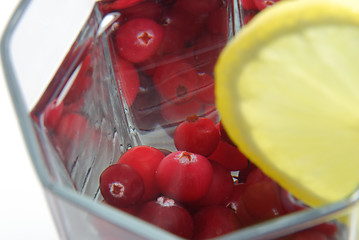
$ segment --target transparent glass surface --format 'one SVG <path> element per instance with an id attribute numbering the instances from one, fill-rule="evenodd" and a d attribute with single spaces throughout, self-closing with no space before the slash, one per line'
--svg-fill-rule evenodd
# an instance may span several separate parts
<path id="1" fill-rule="evenodd" d="M 180 99 L 184 93 L 166 98 L 157 92 L 153 85 L 146 85 L 153 69 L 168 64 L 176 64 L 193 56 L 192 50 L 195 49 L 195 68 L 208 73 L 212 71 L 216 56 L 230 38 L 239 31 L 249 13 L 243 10 L 240 1 L 222 1 L 222 8 L 225 12 L 225 18 L 221 21 L 226 36 L 219 38 L 204 38 L 210 40 L 208 44 L 199 46 L 194 44 L 179 48 L 170 44 L 160 50 L 166 53 L 165 57 L 136 64 L 137 73 L 141 76 L 139 89 L 142 89 L 142 97 L 131 97 L 126 80 L 129 76 L 129 68 L 116 55 L 116 41 L 113 35 L 130 15 L 128 9 L 116 11 L 104 3 L 87 0 L 50 2 L 43 0 L 36 1 L 22 1 L 10 22 L 2 39 L 1 46 L 2 59 L 7 80 L 21 126 L 32 160 L 46 192 L 47 198 L 61 238 L 67 239 L 180 239 L 180 237 L 152 225 L 124 211 L 120 211 L 104 203 L 99 188 L 99 177 L 105 168 L 115 163 L 122 154 L 132 147 L 143 145 L 174 151 L 173 132 L 184 117 L 174 114 L 182 111 L 176 108 L 182 104 L 173 104 L 172 97 Z M 288 235 L 306 229 L 325 228 L 327 223 L 338 230 L 327 239 L 358 239 L 358 192 L 341 202 L 314 209 L 307 209 L 249 226 L 219 237 L 221 239 L 289 239 Z M 194 102 L 190 102 L 186 115 L 198 114 L 219 122 L 219 117 L 213 103 L 203 104 L 196 108 Z M 67 123 L 59 125 L 57 121 L 60 115 L 67 115 Z M 205 91 L 207 84 L 194 87 L 195 92 Z M 166 1 L 146 1 L 164 6 Z M 193 24 L 200 20 L 195 17 Z"/>

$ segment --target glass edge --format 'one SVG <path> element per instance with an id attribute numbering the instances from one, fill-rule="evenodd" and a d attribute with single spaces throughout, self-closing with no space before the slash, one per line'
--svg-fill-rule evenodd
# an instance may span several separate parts
<path id="1" fill-rule="evenodd" d="M 11 62 L 9 46 L 13 32 L 31 1 L 32 0 L 22 0 L 17 7 L 6 27 L 1 40 L 1 58 L 6 81 L 24 139 L 33 164 L 42 185 L 50 191 L 68 201 L 88 210 L 94 214 L 121 226 L 141 236 L 146 237 L 150 236 L 153 240 L 159 237 L 164 237 L 161 239 L 182 239 L 159 229 L 157 229 L 145 222 L 141 223 L 138 219 L 121 212 L 115 212 L 110 207 L 102 206 L 96 202 L 61 186 L 53 181 L 47 170 L 43 167 L 43 159 L 32 124 L 30 116 L 27 111 L 25 103 L 20 91 L 12 62 Z M 300 230 L 305 228 L 309 221 L 317 220 L 318 222 L 326 216 L 333 215 L 343 212 L 358 203 L 359 199 L 359 191 L 357 191 L 351 197 L 345 200 L 319 208 L 301 212 L 282 217 L 272 221 L 250 227 L 219 238 L 218 239 L 224 240 L 239 239 L 264 239 L 273 234 L 279 231 L 283 231 L 290 226 L 294 229 Z M 119 221 L 122 217 L 123 221 Z"/>
<path id="2" fill-rule="evenodd" d="M 32 124 L 25 102 L 21 93 L 19 84 L 15 72 L 13 64 L 11 61 L 9 46 L 15 29 L 21 19 L 31 0 L 22 0 L 16 8 L 7 25 L 1 39 L 1 59 L 6 82 L 17 118 L 27 149 L 34 167 L 42 184 L 47 188 L 51 182 L 51 178 L 47 170 L 42 165 L 41 161 L 43 159 Z"/>

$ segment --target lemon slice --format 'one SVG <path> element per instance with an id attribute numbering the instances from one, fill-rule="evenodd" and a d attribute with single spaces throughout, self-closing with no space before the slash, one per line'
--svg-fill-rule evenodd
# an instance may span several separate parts
<path id="1" fill-rule="evenodd" d="M 221 53 L 215 69 L 216 103 L 224 125 L 232 139 L 247 156 L 267 174 L 300 199 L 311 206 L 317 206 L 337 201 L 347 197 L 357 189 L 359 182 L 359 12 L 349 4 L 332 1 L 315 0 L 317 1 L 296 1 L 280 2 L 257 15 L 238 35 L 234 37 Z"/>

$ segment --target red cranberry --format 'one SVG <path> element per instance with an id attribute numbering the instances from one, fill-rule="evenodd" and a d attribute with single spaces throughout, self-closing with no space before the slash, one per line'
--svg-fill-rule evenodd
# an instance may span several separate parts
<path id="1" fill-rule="evenodd" d="M 200 72 L 205 72 L 209 74 L 213 73 L 215 63 L 216 63 L 219 55 L 223 48 L 227 42 L 227 37 L 219 34 L 212 34 L 205 32 L 199 36 L 194 46 L 194 52 L 196 60 L 196 65 Z"/>
<path id="2" fill-rule="evenodd" d="M 140 83 L 139 81 L 139 77 L 136 69 L 132 63 L 122 59 L 122 58 L 118 57 L 116 63 L 117 65 L 115 69 L 115 75 L 118 81 L 119 87 L 123 94 L 126 102 L 128 106 L 131 106 L 135 99 L 139 91 Z"/>
<path id="3" fill-rule="evenodd" d="M 245 25 L 249 23 L 255 16 L 258 12 L 257 11 L 253 11 L 253 12 L 248 13 L 244 16 L 243 20 L 243 24 Z"/>
<path id="4" fill-rule="evenodd" d="M 182 104 L 173 104 L 169 102 L 163 103 L 160 107 L 161 114 L 165 121 L 170 124 L 177 123 L 179 123 L 185 121 L 187 117 L 199 114 L 200 113 L 202 108 L 202 104 L 197 101 L 192 100 L 192 101 L 187 102 Z"/>
<path id="5" fill-rule="evenodd" d="M 254 224 L 257 222 L 249 213 L 247 209 L 244 204 L 243 198 L 243 194 L 246 187 L 246 184 L 240 183 L 242 184 L 235 184 L 234 187 L 233 193 L 230 198 L 226 203 L 226 207 L 232 210 L 236 215 L 241 226 L 242 227 L 246 227 Z"/>
<path id="6" fill-rule="evenodd" d="M 127 7 L 129 7 L 145 0 L 125 0 L 127 1 L 119 0 L 103 0 L 101 1 L 102 3 L 101 8 L 103 12 L 107 13 L 109 12 L 118 10 L 123 9 Z"/>
<path id="7" fill-rule="evenodd" d="M 196 213 L 193 218 L 194 220 L 194 224 L 195 228 L 194 233 L 194 239 L 207 239 L 217 237 L 236 230 L 240 228 L 238 220 L 235 214 L 229 209 L 223 206 L 209 206 L 204 208 L 203 208 Z"/>
<path id="8" fill-rule="evenodd" d="M 198 83 L 197 87 L 198 89 L 196 92 L 196 100 L 206 104 L 215 104 L 215 98 L 214 81 L 213 77 L 211 75 L 204 73 L 199 73 L 198 76 Z"/>
<path id="9" fill-rule="evenodd" d="M 247 185 L 243 195 L 243 199 L 245 206 L 250 214 L 255 220 L 259 221 L 263 221 L 277 217 L 284 214 L 284 212 L 280 197 L 278 185 L 272 181 L 262 181 L 255 183 Z"/>
<path id="10" fill-rule="evenodd" d="M 334 238 L 338 231 L 338 227 L 335 223 L 331 222 L 327 222 L 320 224 L 309 229 L 311 230 L 319 232 L 323 234 L 329 238 Z"/>
<path id="11" fill-rule="evenodd" d="M 211 165 L 207 158 L 200 155 L 184 151 L 176 151 L 163 158 L 158 167 L 156 173 L 156 179 L 162 193 L 180 202 L 190 202 L 195 201 L 204 196 L 209 189 L 212 180 L 213 170 Z"/>
<path id="12" fill-rule="evenodd" d="M 43 123 L 46 128 L 50 131 L 52 131 L 55 129 L 59 122 L 62 115 L 64 106 L 63 102 L 59 102 L 56 98 L 48 104 L 45 108 L 43 115 Z"/>
<path id="13" fill-rule="evenodd" d="M 71 141 L 79 140 L 83 140 L 86 135 L 88 131 L 89 124 L 87 120 L 83 115 L 76 113 L 67 113 L 69 114 L 62 115 L 62 116 L 55 130 L 57 136 L 64 138 L 66 138 L 62 140 L 73 140 Z"/>
<path id="14" fill-rule="evenodd" d="M 220 133 L 221 139 L 222 139 L 228 143 L 234 146 L 235 146 L 237 145 L 233 143 L 233 142 L 228 135 L 227 132 L 224 127 L 222 123 L 223 122 L 219 122 L 217 126 Z"/>
<path id="15" fill-rule="evenodd" d="M 120 207 L 127 207 L 136 203 L 142 198 L 144 191 L 144 183 L 141 177 L 137 171 L 133 168 L 128 165 L 124 164 L 115 164 L 108 167 L 101 173 L 100 178 L 100 191 L 106 202 L 113 206 Z"/>
<path id="16" fill-rule="evenodd" d="M 241 0 L 242 7 L 246 10 L 256 10 L 257 8 L 256 3 L 255 5 L 255 0 Z"/>
<path id="17" fill-rule="evenodd" d="M 258 10 L 260 10 L 260 11 L 267 7 L 271 6 L 280 0 L 253 0 Z"/>
<path id="18" fill-rule="evenodd" d="M 174 6 L 175 10 L 183 10 L 194 15 L 202 14 L 211 12 L 212 11 L 219 7 L 220 4 L 218 0 L 195 0 L 197 1 L 189 0 L 177 0 Z"/>
<path id="19" fill-rule="evenodd" d="M 177 149 L 181 151 L 187 151 L 203 155 L 204 156 L 208 156 L 213 153 L 217 146 L 220 138 L 219 134 L 216 128 L 215 124 L 212 120 L 205 118 L 200 118 L 196 115 L 187 117 L 186 121 L 177 126 L 174 135 L 174 143 Z"/>
<path id="20" fill-rule="evenodd" d="M 145 2 L 132 6 L 122 10 L 121 12 L 124 16 L 126 20 L 128 20 L 136 18 L 144 18 L 151 19 L 157 22 L 161 16 L 162 12 L 161 6 L 157 3 L 153 1 L 145 1 Z"/>
<path id="21" fill-rule="evenodd" d="M 127 164 L 134 168 L 141 176 L 144 182 L 145 187 L 145 191 L 142 198 L 143 201 L 152 199 L 160 194 L 160 192 L 155 180 L 155 172 L 160 162 L 164 156 L 161 151 L 155 148 L 148 146 L 137 146 L 130 149 L 123 154 L 119 159 L 117 163 Z"/>
<path id="22" fill-rule="evenodd" d="M 131 112 L 137 129 L 141 131 L 149 131 L 153 130 L 160 119 L 160 105 L 162 100 L 160 96 L 154 86 L 151 78 L 141 75 L 140 76 L 140 82 L 141 82 L 138 93 L 131 107 Z"/>
<path id="23" fill-rule="evenodd" d="M 310 230 L 306 230 L 294 234 L 293 238 L 290 239 L 293 240 L 328 240 L 328 238 L 323 234 L 322 233 Z"/>
<path id="24" fill-rule="evenodd" d="M 138 63 L 146 60 L 154 54 L 161 43 L 163 36 L 163 28 L 154 21 L 150 19 L 142 18 L 135 18 L 125 23 L 116 31 L 115 36 L 116 45 L 118 53 L 124 58 L 129 61 L 134 63 Z"/>
<path id="25" fill-rule="evenodd" d="M 205 206 L 216 205 L 225 205 L 226 203 L 233 193 L 234 187 L 233 179 L 231 175 L 231 172 L 226 169 L 220 164 L 215 162 L 211 162 L 213 170 L 213 175 L 211 184 L 206 194 L 202 198 L 191 204 L 196 207 L 201 206 L 201 207 Z"/>
<path id="26" fill-rule="evenodd" d="M 153 77 L 153 81 L 158 91 L 162 97 L 174 103 L 183 103 L 189 101 L 194 95 L 194 91 L 196 90 L 198 78 L 197 72 L 196 72 L 191 64 L 184 60 L 176 60 L 168 57 L 169 62 L 156 68 L 156 70 Z"/>
<path id="27" fill-rule="evenodd" d="M 193 41 L 196 37 L 201 31 L 205 22 L 206 16 L 204 15 L 197 15 L 199 14 L 193 15 L 189 14 L 186 12 L 175 9 L 172 9 L 165 12 L 162 17 L 161 23 L 164 28 L 178 30 L 182 36 L 180 38 L 181 42 L 188 42 Z"/>
<path id="28" fill-rule="evenodd" d="M 215 151 L 208 157 L 209 159 L 220 163 L 226 167 L 228 169 L 232 171 L 236 171 L 245 169 L 248 165 L 248 160 L 246 156 L 242 153 L 240 151 L 238 148 L 222 140 L 220 140 Z"/>
<path id="29" fill-rule="evenodd" d="M 214 34 L 219 34 L 224 36 L 228 36 L 229 28 L 228 29 L 229 24 L 229 20 L 227 10 L 227 6 L 223 6 L 210 13 L 206 21 L 206 30 Z"/>
<path id="30" fill-rule="evenodd" d="M 145 204 L 139 212 L 138 217 L 159 227 L 179 236 L 187 239 L 191 239 L 193 235 L 193 221 L 191 216 L 187 210 L 183 206 L 179 205 L 172 199 L 161 196 L 157 198 L 157 201 L 150 201 Z"/>

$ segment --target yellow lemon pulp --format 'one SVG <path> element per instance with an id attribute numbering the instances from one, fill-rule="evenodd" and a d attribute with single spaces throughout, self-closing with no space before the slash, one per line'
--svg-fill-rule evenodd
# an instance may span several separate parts
<path id="1" fill-rule="evenodd" d="M 313 207 L 341 200 L 355 191 L 359 184 L 359 12 L 349 4 L 332 1 L 315 0 L 317 1 L 296 1 L 280 2 L 259 14 L 236 36 L 230 41 L 221 54 L 215 68 L 216 90 L 216 104 L 224 125 L 232 139 L 247 156 L 268 175 L 303 201 Z"/>

